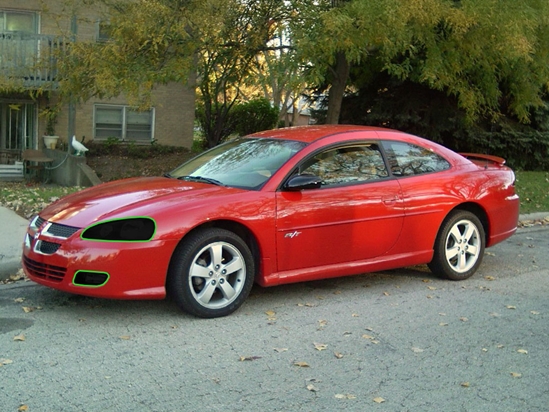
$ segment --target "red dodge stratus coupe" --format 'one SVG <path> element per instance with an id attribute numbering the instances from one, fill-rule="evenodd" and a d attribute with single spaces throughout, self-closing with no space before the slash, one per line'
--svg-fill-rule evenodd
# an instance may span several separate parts
<path id="1" fill-rule="evenodd" d="M 476 154 L 458 154 L 433 142 L 393 130 L 349 125 L 299 127 L 261 132 L 225 143 L 201 154 L 163 177 L 129 179 L 103 184 L 68 196 L 47 207 L 31 221 L 24 243 L 23 266 L 27 275 L 37 283 L 72 293 L 105 298 L 138 299 L 162 299 L 168 292 L 185 312 L 201 317 L 227 316 L 243 304 L 254 283 L 265 286 L 350 275 L 426 263 L 435 274 L 455 281 L 469 278 L 480 265 L 485 249 L 511 236 L 516 230 L 519 206 L 514 174 L 499 157 Z"/>

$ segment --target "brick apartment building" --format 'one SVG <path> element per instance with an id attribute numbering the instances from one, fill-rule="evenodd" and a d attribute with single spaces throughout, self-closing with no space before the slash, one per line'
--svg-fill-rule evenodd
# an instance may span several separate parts
<path id="1" fill-rule="evenodd" d="M 44 145 L 42 136 L 46 134 L 46 119 L 38 114 L 55 102 L 55 82 L 56 70 L 53 49 L 63 47 L 59 34 L 69 31 L 76 34 L 76 41 L 100 41 L 102 24 L 99 17 L 95 18 L 92 11 L 82 10 L 73 19 L 63 10 L 64 0 L 50 0 L 46 2 L 39 0 L 0 0 L 0 79 L 17 77 L 28 92 L 22 93 L 0 93 L 0 164 L 9 164 L 21 159 L 21 153 L 26 149 L 43 149 Z M 140 144 L 149 144 L 154 140 L 161 144 L 188 147 L 192 146 L 195 95 L 193 89 L 182 84 L 170 84 L 164 86 L 158 85 L 153 94 L 153 106 L 151 110 L 143 112 L 134 111 L 123 97 L 109 100 L 94 99 L 74 106 L 71 111 L 68 105 L 63 107 L 56 119 L 55 134 L 60 136 L 60 142 L 67 142 L 68 133 L 73 129 L 79 141 L 85 135 L 85 142 L 105 140 L 112 136 L 122 141 L 133 141 Z M 53 92 L 34 99 L 31 92 L 47 83 Z M 38 69 L 34 63 L 38 55 L 43 64 Z M 49 60 L 43 57 L 52 56 Z"/>

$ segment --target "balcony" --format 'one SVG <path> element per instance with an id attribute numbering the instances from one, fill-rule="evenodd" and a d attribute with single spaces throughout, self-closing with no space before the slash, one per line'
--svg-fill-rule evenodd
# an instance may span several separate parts
<path id="1" fill-rule="evenodd" d="M 0 76 L 16 82 L 29 89 L 42 88 L 56 88 L 57 82 L 57 58 L 64 49 L 65 45 L 61 37 L 44 35 L 23 33 L 0 33 Z"/>

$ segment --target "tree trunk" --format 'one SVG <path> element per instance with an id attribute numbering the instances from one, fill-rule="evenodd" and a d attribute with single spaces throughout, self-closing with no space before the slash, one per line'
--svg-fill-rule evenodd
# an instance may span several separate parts
<path id="1" fill-rule="evenodd" d="M 350 69 L 350 65 L 346 57 L 344 52 L 338 52 L 336 55 L 336 62 L 333 71 L 334 76 L 329 93 L 328 102 L 328 108 L 326 120 L 326 124 L 338 124 L 343 96 L 345 91 Z"/>

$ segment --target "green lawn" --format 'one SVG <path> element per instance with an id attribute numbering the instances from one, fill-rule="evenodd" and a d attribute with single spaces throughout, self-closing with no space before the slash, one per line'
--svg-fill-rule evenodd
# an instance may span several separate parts
<path id="1" fill-rule="evenodd" d="M 53 185 L 49 185 L 45 186 L 37 184 L 11 183 L 2 183 L 0 186 L 0 206 L 7 207 L 15 211 L 22 216 L 29 218 L 50 203 L 65 195 L 83 189 L 79 187 L 61 187 Z M 549 172 L 516 172 L 517 180 L 516 189 L 521 201 L 521 214 L 540 212 L 549 212 Z"/>
<path id="2" fill-rule="evenodd" d="M 516 190 L 520 197 L 521 206 L 520 211 L 521 214 L 540 212 L 549 212 L 549 172 L 516 172 L 516 176 L 517 180 L 516 185 Z"/>

